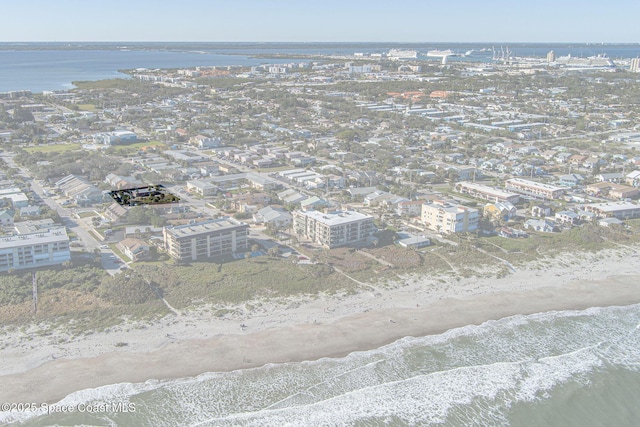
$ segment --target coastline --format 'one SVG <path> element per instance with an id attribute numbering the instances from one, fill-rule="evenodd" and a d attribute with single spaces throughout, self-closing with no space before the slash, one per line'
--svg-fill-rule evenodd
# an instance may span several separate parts
<path id="1" fill-rule="evenodd" d="M 325 357 L 340 357 L 354 351 L 370 350 L 408 336 L 420 336 L 438 334 L 450 329 L 511 316 L 558 310 L 579 310 L 591 307 L 634 304 L 640 302 L 640 267 L 636 248 L 620 249 L 536 261 L 503 278 L 473 278 L 460 280 L 443 277 L 407 277 L 395 288 L 372 287 L 355 295 L 304 297 L 289 300 L 285 304 L 264 303 L 259 310 L 245 311 L 233 318 L 221 319 L 204 310 L 167 316 L 154 324 L 130 324 L 60 343 L 59 334 L 33 337 L 33 332 L 7 332 L 8 344 L 0 352 L 3 363 L 0 373 L 0 402 L 56 402 L 74 391 L 122 382 L 143 382 L 150 379 L 170 379 L 195 376 L 206 372 L 225 371 L 255 367 L 267 364 L 319 359 Z M 117 343 L 128 343 L 120 348 Z"/>

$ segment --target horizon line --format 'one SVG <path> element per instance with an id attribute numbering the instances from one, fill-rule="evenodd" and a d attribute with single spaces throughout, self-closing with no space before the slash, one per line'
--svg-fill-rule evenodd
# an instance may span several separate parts
<path id="1" fill-rule="evenodd" d="M 640 45 L 640 42 L 622 42 L 624 41 L 610 42 L 578 41 L 473 41 L 365 41 L 359 40 L 337 41 L 253 41 L 225 41 L 221 40 L 215 41 L 191 40 L 176 41 L 162 40 L 54 40 L 8 41 L 0 40 L 1 44 L 17 43 L 21 44 L 40 43 L 239 43 L 266 44 L 347 44 L 355 43 L 370 44 L 427 44 L 431 43 L 444 44 L 489 44 L 504 43 L 527 44 L 575 44 L 598 45 Z"/>

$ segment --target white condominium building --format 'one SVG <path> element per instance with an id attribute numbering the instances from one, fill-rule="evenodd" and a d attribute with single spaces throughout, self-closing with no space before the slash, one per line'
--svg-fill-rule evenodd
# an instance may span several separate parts
<path id="1" fill-rule="evenodd" d="M 318 244 L 328 248 L 331 248 L 350 245 L 366 241 L 376 230 L 372 216 L 363 214 L 355 211 L 342 211 L 329 213 L 325 213 L 317 211 L 293 211 L 294 223 L 294 230 L 297 235 L 309 239 Z"/>
<path id="2" fill-rule="evenodd" d="M 49 228 L 37 230 L 33 232 L 15 234 L 11 236 L 6 236 L 0 237 L 0 272 L 16 269 L 23 269 L 59 265 L 66 261 L 70 260 L 69 238 L 65 227 L 61 226 L 53 226 Z"/>

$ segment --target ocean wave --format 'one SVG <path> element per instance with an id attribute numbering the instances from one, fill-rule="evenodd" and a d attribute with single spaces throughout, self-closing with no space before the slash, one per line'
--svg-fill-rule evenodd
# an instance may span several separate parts
<path id="1" fill-rule="evenodd" d="M 206 373 L 195 377 L 176 380 L 150 381 L 138 384 L 124 383 L 71 393 L 60 404 L 88 403 L 98 401 L 135 403 L 139 410 L 132 414 L 104 414 L 100 421 L 110 420 L 118 425 L 329 425 L 359 423 L 375 425 L 390 422 L 413 424 L 437 423 L 455 420 L 455 424 L 474 425 L 506 425 L 505 409 L 519 402 L 529 402 L 546 399 L 558 385 L 570 382 L 587 385 L 592 374 L 616 366 L 640 370 L 640 306 L 593 308 L 588 310 L 552 312 L 512 317 L 454 329 L 438 335 L 422 337 L 407 337 L 375 350 L 356 352 L 342 358 L 324 358 L 315 361 L 266 365 L 262 367 L 223 373 Z M 7 418 L 3 413 L 0 422 L 25 419 Z"/>

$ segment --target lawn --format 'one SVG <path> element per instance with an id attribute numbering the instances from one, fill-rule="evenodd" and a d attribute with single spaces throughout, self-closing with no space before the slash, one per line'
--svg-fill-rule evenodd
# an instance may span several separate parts
<path id="1" fill-rule="evenodd" d="M 94 104 L 78 104 L 77 107 L 78 107 L 80 111 L 94 111 L 96 107 L 95 106 Z"/>
<path id="2" fill-rule="evenodd" d="M 81 212 L 77 215 L 81 218 L 84 218 L 93 217 L 97 215 L 99 215 L 94 211 L 88 211 L 86 212 Z"/>
<path id="3" fill-rule="evenodd" d="M 58 153 L 72 151 L 81 149 L 81 144 L 75 143 L 69 143 L 67 144 L 58 144 L 42 145 L 29 147 L 25 147 L 24 150 L 31 154 L 34 153 Z"/>
<path id="4" fill-rule="evenodd" d="M 137 152 L 144 149 L 148 147 L 156 147 L 159 149 L 163 149 L 167 148 L 167 144 L 161 142 L 156 140 L 148 141 L 125 145 L 119 145 L 111 146 L 109 150 L 114 152 L 117 154 L 123 154 Z"/>

